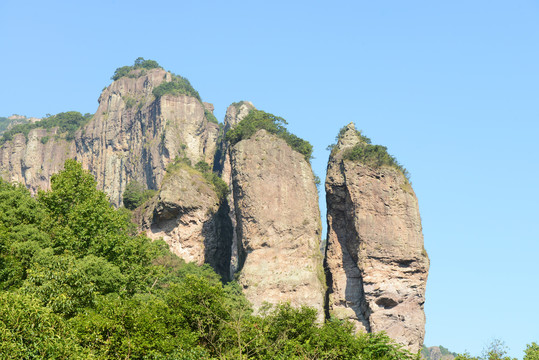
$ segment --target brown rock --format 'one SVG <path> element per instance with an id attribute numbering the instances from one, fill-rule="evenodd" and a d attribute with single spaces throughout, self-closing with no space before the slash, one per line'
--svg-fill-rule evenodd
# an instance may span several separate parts
<path id="1" fill-rule="evenodd" d="M 417 352 L 423 344 L 425 318 L 423 309 L 426 281 L 428 275 L 429 261 L 424 249 L 421 223 L 416 196 L 403 174 L 395 168 L 386 166 L 374 168 L 361 163 L 343 159 L 343 151 L 362 141 L 351 123 L 342 134 L 330 157 L 326 181 L 328 232 L 327 250 L 325 264 L 328 277 L 329 295 L 328 307 L 330 314 L 339 318 L 352 320 L 358 329 L 373 332 L 385 331 L 388 335 L 412 351 Z"/>
<path id="2" fill-rule="evenodd" d="M 228 204 L 234 204 L 234 198 L 232 186 L 232 176 L 228 142 L 224 139 L 219 145 L 218 170 L 222 178 L 229 186 L 230 191 L 227 200 Z M 242 101 L 231 105 L 227 109 L 224 122 L 224 133 L 225 133 L 236 125 L 248 115 L 251 110 L 256 109 L 252 103 L 247 101 Z M 239 255 L 240 251 L 237 238 L 236 225 L 236 218 L 234 206 L 230 206 L 229 218 L 231 219 L 232 229 L 232 241 L 230 267 L 230 277 L 232 278 L 239 268 Z"/>
<path id="3" fill-rule="evenodd" d="M 152 189 L 158 189 L 164 177 L 167 165 L 177 157 L 190 159 L 192 165 L 201 160 L 213 163 L 219 125 L 208 122 L 204 114 L 204 106 L 198 99 L 184 95 L 172 96 L 167 94 L 156 100 L 152 93 L 153 89 L 165 81 L 171 81 L 172 75 L 162 69 L 153 69 L 143 72 L 136 70 L 140 77 L 122 77 L 104 89 L 99 99 L 99 106 L 92 120 L 77 132 L 73 142 L 55 138 L 55 129 L 48 131 L 38 128 L 31 131 L 27 141 L 23 135 L 16 135 L 13 140 L 0 146 L 0 174 L 5 180 L 22 182 L 34 192 L 39 188 L 48 188 L 51 175 L 62 168 L 66 158 L 74 158 L 82 163 L 84 168 L 90 170 L 97 180 L 99 189 L 106 192 L 115 206 L 122 205 L 122 195 L 128 182 L 133 179 Z M 41 138 L 49 135 L 50 140 L 43 145 Z"/>
<path id="4" fill-rule="evenodd" d="M 30 130 L 27 140 L 23 134 L 16 134 L 11 141 L 9 141 L 0 146 L 0 175 L 5 181 L 21 183 L 28 187 L 33 194 L 37 193 L 38 189 L 48 189 L 50 186 L 50 176 L 62 170 L 65 160 L 75 157 L 75 144 L 62 139 L 53 139 L 56 132 L 56 128 L 49 131 L 39 128 Z M 45 136 L 49 136 L 50 140 L 46 142 L 42 141 Z"/>
<path id="5" fill-rule="evenodd" d="M 94 174 L 100 188 L 110 196 L 111 202 L 117 206 L 121 204 L 123 191 L 130 180 L 135 180 L 153 189 L 158 189 L 163 179 L 167 165 L 177 157 L 188 158 L 193 165 L 201 159 L 212 164 L 218 130 L 218 125 L 206 121 L 203 104 L 195 98 L 183 95 L 174 96 L 165 95 L 156 100 L 152 93 L 153 89 L 164 81 L 170 81 L 171 74 L 162 69 L 153 69 L 146 72 L 143 76 L 136 78 L 123 77 L 112 83 L 101 95 L 99 101 L 100 105 L 93 119 L 83 130 L 80 137 L 76 139 L 77 149 L 77 159 Z M 133 100 L 135 105 L 129 106 Z"/>
<path id="6" fill-rule="evenodd" d="M 142 229 L 150 239 L 162 238 L 169 246 L 172 252 L 188 262 L 194 262 L 200 265 L 207 262 L 220 274 L 224 276 L 225 280 L 229 278 L 231 231 L 230 221 L 227 216 L 228 212 L 228 207 L 223 208 L 211 184 L 206 181 L 200 173 L 184 164 L 179 164 L 176 169 L 166 175 L 159 192 L 141 208 L 136 210 L 136 221 L 142 225 Z"/>
<path id="7" fill-rule="evenodd" d="M 230 149 L 234 202 L 236 214 L 238 243 L 240 248 L 240 270 L 239 281 L 247 297 L 257 310 L 266 302 L 273 303 L 290 302 L 293 306 L 308 305 L 319 311 L 319 319 L 323 319 L 323 275 L 321 257 L 319 250 L 321 228 L 317 192 L 311 167 L 301 154 L 295 151 L 283 140 L 263 130 L 259 130 L 253 137 L 240 141 Z"/>
<path id="8" fill-rule="evenodd" d="M 203 102 L 203 105 L 205 109 L 206 110 L 213 114 L 214 110 L 214 105 L 210 103 L 206 102 Z"/>

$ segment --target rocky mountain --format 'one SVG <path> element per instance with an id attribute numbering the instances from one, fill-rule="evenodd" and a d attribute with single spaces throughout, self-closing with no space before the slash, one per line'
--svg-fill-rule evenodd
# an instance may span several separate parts
<path id="1" fill-rule="evenodd" d="M 257 311 L 266 302 L 272 304 L 288 302 L 295 306 L 306 305 L 317 309 L 319 322 L 329 315 L 351 320 L 362 331 L 383 331 L 415 352 L 421 347 L 424 334 L 424 294 L 429 262 L 424 249 L 416 197 L 401 168 L 392 166 L 378 166 L 349 158 L 349 151 L 363 150 L 365 138 L 350 125 L 343 130 L 329 160 L 326 187 L 328 211 L 328 234 L 326 255 L 319 252 L 322 230 L 315 177 L 309 162 L 312 146 L 307 142 L 286 131 L 284 119 L 257 110 L 252 103 L 244 101 L 229 105 L 223 125 L 216 123 L 212 104 L 204 102 L 186 79 L 166 71 L 153 61 L 138 59 L 134 65 L 117 69 L 110 84 L 99 97 L 99 106 L 95 114 L 62 113 L 16 129 L 0 139 L 0 177 L 22 183 L 36 193 L 39 188 L 49 188 L 51 175 L 61 170 L 66 159 L 75 159 L 94 175 L 100 189 L 107 193 L 113 206 L 122 206 L 124 193 L 130 182 L 154 190 L 152 197 L 132 212 L 141 232 L 153 239 L 163 238 L 174 253 L 187 261 L 211 265 L 224 281 L 236 279 Z"/>
<path id="2" fill-rule="evenodd" d="M 38 188 L 48 188 L 50 176 L 59 171 L 67 158 L 74 158 L 94 174 L 101 190 L 108 194 L 112 203 L 117 206 L 122 205 L 122 195 L 128 182 L 133 179 L 152 189 L 159 189 L 164 176 L 167 165 L 178 157 L 189 159 L 194 164 L 201 160 L 212 163 L 214 155 L 219 126 L 207 120 L 204 106 L 200 100 L 189 94 L 167 93 L 157 97 L 152 92 L 164 83 L 174 83 L 175 76 L 160 68 L 146 69 L 134 69 L 126 76 L 121 77 L 104 89 L 99 99 L 99 106 L 95 114 L 88 123 L 77 131 L 73 139 L 67 139 L 54 128 L 50 129 L 34 128 L 26 135 L 18 133 L 0 148 L 0 172 L 5 179 L 22 183 L 36 192 Z"/>
<path id="3" fill-rule="evenodd" d="M 416 197 L 402 170 L 395 166 L 376 164 L 385 155 L 382 149 L 368 144 L 368 140 L 357 131 L 352 123 L 341 131 L 329 160 L 326 181 L 326 194 L 328 218 L 328 238 L 325 262 L 328 279 L 328 310 L 330 315 L 350 320 L 361 330 L 378 332 L 382 330 L 412 351 L 417 352 L 423 343 L 425 318 L 423 308 L 425 300 L 425 288 L 429 265 L 429 260 L 423 246 L 421 222 Z"/>
<path id="4" fill-rule="evenodd" d="M 427 360 L 452 360 L 458 355 L 455 353 L 450 351 L 446 348 L 442 346 L 435 346 L 429 347 L 423 346 L 421 353 L 422 359 Z"/>

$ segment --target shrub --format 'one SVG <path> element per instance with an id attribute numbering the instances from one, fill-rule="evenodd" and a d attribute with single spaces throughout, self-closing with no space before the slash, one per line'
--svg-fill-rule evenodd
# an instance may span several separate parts
<path id="1" fill-rule="evenodd" d="M 204 111 L 205 113 L 206 119 L 210 122 L 217 124 L 219 123 L 217 119 L 213 113 L 205 109 Z"/>
<path id="2" fill-rule="evenodd" d="M 131 71 L 138 69 L 145 69 L 147 70 L 155 68 L 162 68 L 156 61 L 152 60 L 146 60 L 142 57 L 138 57 L 135 61 L 133 66 L 125 66 L 117 68 L 111 78 L 114 81 L 119 79 L 122 77 L 130 75 Z M 133 77 L 137 77 L 140 75 L 136 75 Z"/>
<path id="3" fill-rule="evenodd" d="M 145 189 L 143 185 L 135 181 L 130 181 L 126 186 L 126 188 L 123 194 L 123 201 L 125 208 L 131 210 L 135 209 L 141 205 L 155 194 L 156 190 L 151 190 Z"/>
<path id="4" fill-rule="evenodd" d="M 202 173 L 203 177 L 211 184 L 212 184 L 216 193 L 221 201 L 227 197 L 229 191 L 229 188 L 225 181 L 220 178 L 216 173 L 212 172 L 210 167 L 205 161 L 200 161 L 195 165 L 195 169 Z"/>
<path id="5" fill-rule="evenodd" d="M 153 94 L 157 99 L 166 94 L 175 96 L 180 95 L 185 95 L 194 97 L 200 101 L 202 101 L 200 96 L 198 92 L 193 88 L 188 79 L 178 75 L 173 75 L 171 82 L 164 82 L 160 84 L 160 85 L 153 89 Z"/>
<path id="6" fill-rule="evenodd" d="M 289 132 L 284 126 L 287 122 L 282 118 L 266 112 L 258 110 L 251 110 L 248 115 L 231 130 L 226 135 L 226 139 L 233 145 L 244 139 L 247 139 L 254 135 L 258 130 L 263 129 L 283 139 L 296 151 L 303 155 L 308 162 L 312 157 L 313 146 L 308 141 L 304 140 Z"/>
<path id="7" fill-rule="evenodd" d="M 126 108 L 129 109 L 133 107 L 136 103 L 136 100 L 133 98 L 128 96 L 124 96 L 123 99 L 125 103 Z"/>
<path id="8" fill-rule="evenodd" d="M 410 176 L 407 170 L 391 155 L 387 151 L 387 147 L 380 145 L 372 145 L 370 139 L 363 135 L 361 131 L 356 131 L 356 134 L 361 141 L 353 147 L 344 151 L 342 159 L 360 162 L 374 168 L 379 168 L 385 166 L 393 167 L 401 172 L 405 177 L 407 182 L 410 183 Z M 340 131 L 336 139 L 337 141 L 343 135 L 347 127 L 343 127 Z M 336 144 L 333 144 L 328 147 L 332 152 Z"/>

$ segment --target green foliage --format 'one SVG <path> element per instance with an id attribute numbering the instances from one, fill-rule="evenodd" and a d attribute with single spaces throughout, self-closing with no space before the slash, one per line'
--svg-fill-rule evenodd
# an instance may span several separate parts
<path id="1" fill-rule="evenodd" d="M 171 82 L 162 82 L 160 85 L 153 89 L 153 94 L 157 99 L 164 95 L 173 95 L 171 96 L 185 95 L 194 97 L 200 101 L 202 101 L 200 96 L 198 92 L 193 88 L 188 79 L 185 78 L 179 75 L 175 75 L 173 74 Z"/>
<path id="2" fill-rule="evenodd" d="M 217 119 L 213 113 L 205 109 L 204 112 L 207 120 L 210 122 L 217 124 L 219 123 Z"/>
<path id="3" fill-rule="evenodd" d="M 485 349 L 484 347 L 482 358 L 486 360 L 517 360 L 505 355 L 508 353 L 507 352 L 507 348 L 504 343 L 504 342 L 499 339 L 494 339 Z"/>
<path id="4" fill-rule="evenodd" d="M 424 360 L 431 360 L 430 352 L 430 348 L 427 348 L 424 344 L 421 351 L 421 355 Z M 443 356 L 448 355 L 455 357 L 459 355 L 458 354 L 453 352 L 451 352 L 446 348 L 441 345 L 438 346 L 440 352 Z"/>
<path id="5" fill-rule="evenodd" d="M 0 146 L 7 141 L 12 140 L 14 135 L 19 133 L 24 134 L 27 139 L 29 133 L 32 129 L 39 128 L 50 129 L 56 127 L 58 128 L 58 134 L 65 134 L 66 140 L 71 140 L 74 138 L 76 131 L 90 120 L 92 116 L 91 114 L 82 115 L 81 113 L 74 111 L 69 111 L 46 117 L 40 121 L 33 123 L 29 123 L 16 125 L 4 133 L 0 139 Z M 49 137 L 47 135 L 46 139 L 43 143 L 47 142 Z"/>
<path id="6" fill-rule="evenodd" d="M 472 357 L 469 353 L 465 352 L 465 353 L 457 355 L 454 360 L 480 360 L 480 359 L 476 357 Z"/>
<path id="7" fill-rule="evenodd" d="M 49 358 L 78 359 L 304 359 L 418 359 L 396 345 L 384 334 L 355 334 L 351 324 L 335 320 L 318 325 L 315 310 L 306 307 L 294 308 L 288 304 L 265 308 L 261 315 L 255 315 L 237 283 L 222 284 L 218 275 L 207 265 L 201 267 L 186 263 L 171 253 L 163 241 L 152 242 L 145 237 L 132 234 L 125 211 L 112 209 L 103 193 L 97 190 L 93 177 L 72 159 L 64 164 L 64 170 L 51 178 L 51 190 L 32 197 L 27 189 L 0 181 L 0 353 L 11 359 Z M 201 162 L 194 167 L 208 174 L 209 165 Z"/>
<path id="8" fill-rule="evenodd" d="M 360 142 L 350 149 L 346 149 L 343 155 L 343 159 L 360 162 L 369 166 L 376 168 L 387 166 L 392 167 L 400 171 L 405 177 L 408 182 L 410 182 L 410 176 L 407 170 L 391 155 L 387 151 L 387 147 L 379 145 L 372 145 L 370 139 L 363 135 L 361 131 L 355 131 L 360 140 Z M 340 131 L 337 140 L 343 135 L 347 128 L 343 127 Z M 332 151 L 335 145 L 335 144 L 328 147 Z"/>
<path id="9" fill-rule="evenodd" d="M 469 353 L 459 354 L 455 357 L 455 360 L 517 360 L 516 358 L 512 358 L 509 356 L 507 356 L 507 348 L 504 343 L 504 342 L 498 339 L 494 339 L 488 346 L 483 349 L 482 357 L 472 357 Z M 525 356 L 523 360 L 528 360 Z M 528 345 L 528 349 L 531 347 Z"/>
<path id="10" fill-rule="evenodd" d="M 148 70 L 155 68 L 162 68 L 156 61 L 152 60 L 144 60 L 141 56 L 135 60 L 134 65 L 130 66 L 126 66 L 120 67 L 115 70 L 114 75 L 110 78 L 115 81 L 122 77 L 130 75 L 131 71 L 139 69 Z"/>
<path id="11" fill-rule="evenodd" d="M 287 123 L 283 118 L 276 116 L 272 114 L 257 110 L 251 110 L 247 116 L 231 130 L 226 135 L 226 140 L 230 142 L 233 145 L 242 140 L 247 139 L 254 135 L 258 130 L 263 129 L 283 139 L 296 151 L 303 155 L 308 162 L 312 157 L 313 146 L 308 142 L 289 132 L 285 127 Z"/>
<path id="12" fill-rule="evenodd" d="M 234 102 L 230 105 L 233 106 L 236 108 L 238 108 L 245 103 L 247 102 L 244 101 L 240 101 L 238 102 Z"/>
<path id="13" fill-rule="evenodd" d="M 27 295 L 7 292 L 0 292 L 0 353 L 3 359 L 84 359 L 91 358 L 90 354 L 78 344 L 74 334 L 62 318 L 53 313 L 49 308 L 42 306 L 38 300 Z"/>
<path id="14" fill-rule="evenodd" d="M 11 123 L 11 122 L 8 118 L 4 117 L 0 117 L 0 134 L 6 130 Z"/>
<path id="15" fill-rule="evenodd" d="M 23 124 L 28 123 L 28 119 L 25 117 L 19 117 L 19 116 L 15 119 L 10 119 L 6 117 L 0 117 L 0 135 L 5 132 L 8 128 L 14 126 L 18 124 Z"/>
<path id="16" fill-rule="evenodd" d="M 528 344 L 524 352 L 525 352 L 525 356 L 524 356 L 523 360 L 539 360 L 539 346 L 537 343 L 533 342 L 532 344 Z"/>
<path id="17" fill-rule="evenodd" d="M 141 205 L 153 196 L 155 195 L 156 191 L 147 189 L 140 183 L 132 180 L 126 186 L 126 188 L 123 194 L 123 203 L 125 207 L 130 210 L 133 210 Z"/>
<path id="18" fill-rule="evenodd" d="M 221 201 L 225 199 L 229 192 L 229 188 L 225 181 L 219 177 L 216 173 L 212 172 L 210 167 L 205 161 L 200 161 L 195 165 L 195 169 L 199 171 L 202 174 L 206 181 L 213 185 L 215 191 Z"/>
<path id="19" fill-rule="evenodd" d="M 127 96 L 125 96 L 121 98 L 124 100 L 126 108 L 129 109 L 133 107 L 136 103 L 136 100 L 134 98 Z"/>

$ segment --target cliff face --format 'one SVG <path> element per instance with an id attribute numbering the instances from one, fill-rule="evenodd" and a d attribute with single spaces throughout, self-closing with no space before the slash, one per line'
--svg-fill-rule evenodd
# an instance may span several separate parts
<path id="1" fill-rule="evenodd" d="M 53 140 L 44 143 L 40 140 L 46 136 L 54 136 L 57 131 L 48 132 L 44 129 L 37 128 L 30 131 L 27 138 L 22 134 L 16 134 L 11 141 L 9 141 L 0 146 L 0 175 L 5 181 L 22 183 L 30 189 L 32 193 L 36 194 L 39 189 L 48 189 L 50 186 L 50 179 L 51 175 L 61 170 L 65 161 L 70 158 L 74 158 L 76 154 L 75 143 L 61 139 Z"/>
<path id="2" fill-rule="evenodd" d="M 216 159 L 217 167 L 222 179 L 226 182 L 229 187 L 229 193 L 227 197 L 227 204 L 234 205 L 234 194 L 232 186 L 232 173 L 229 149 L 229 145 L 227 141 L 222 141 L 219 145 L 219 152 L 220 156 Z M 251 110 L 256 109 L 251 102 L 242 101 L 238 103 L 230 105 L 227 109 L 224 121 L 224 132 L 225 134 L 247 116 Z M 236 228 L 237 228 L 235 209 L 235 206 L 230 206 L 228 217 L 230 218 L 232 227 L 232 237 L 231 254 L 229 274 L 231 279 L 239 269 L 239 255 L 241 251 L 239 246 Z"/>
<path id="3" fill-rule="evenodd" d="M 393 167 L 374 168 L 359 162 L 343 159 L 343 153 L 361 141 L 351 123 L 341 136 L 329 160 L 326 182 L 328 231 L 327 252 L 325 262 L 328 277 L 329 295 L 328 309 L 331 314 L 339 318 L 352 320 L 358 329 L 375 332 L 383 331 L 412 351 L 417 352 L 423 344 L 425 318 L 423 309 L 426 281 L 428 274 L 429 261 L 423 246 L 423 238 L 417 200 L 413 191 L 402 173 Z"/>
<path id="4" fill-rule="evenodd" d="M 96 176 L 99 186 L 108 194 L 115 205 L 120 205 L 125 187 L 131 179 L 147 185 L 148 188 L 158 189 L 164 177 L 166 166 L 177 157 L 186 157 L 194 164 L 201 160 L 212 163 L 218 131 L 218 125 L 209 122 L 205 117 L 203 104 L 193 97 L 182 95 L 173 96 L 165 95 L 157 99 L 152 94 L 152 90 L 164 81 L 171 81 L 171 74 L 162 69 L 152 69 L 144 75 L 137 78 L 122 77 L 104 90 L 99 99 L 99 107 L 93 119 L 83 130 L 76 142 L 77 148 L 77 159 Z"/>
<path id="5" fill-rule="evenodd" d="M 30 132 L 27 141 L 23 135 L 18 135 L 0 147 L 0 174 L 7 180 L 20 182 L 35 191 L 39 188 L 48 188 L 50 176 L 61 168 L 66 158 L 74 158 L 95 175 L 99 188 L 108 194 L 113 204 L 117 206 L 121 205 L 123 192 L 129 180 L 135 180 L 153 189 L 158 189 L 164 177 L 166 166 L 177 157 L 187 158 L 194 164 L 202 159 L 212 164 L 218 132 L 218 124 L 210 123 L 205 117 L 203 104 L 194 97 L 183 95 L 165 95 L 156 99 L 152 93 L 153 89 L 165 81 L 171 81 L 172 75 L 161 68 L 143 72 L 135 70 L 132 77 L 123 77 L 115 81 L 103 91 L 99 99 L 99 106 L 92 120 L 77 132 L 73 141 L 55 139 L 52 133 L 42 129 L 35 129 Z M 44 144 L 40 140 L 45 136 L 50 136 L 49 141 Z"/>
<path id="6" fill-rule="evenodd" d="M 304 156 L 295 151 L 282 140 L 264 130 L 259 130 L 255 135 L 248 139 L 241 140 L 230 149 L 233 191 L 239 249 L 240 267 L 239 281 L 247 297 L 258 310 L 263 302 L 276 303 L 289 301 L 293 306 L 308 305 L 318 310 L 321 318 L 323 317 L 323 275 L 319 247 L 321 228 L 317 198 L 317 192 L 312 171 Z"/>
<path id="7" fill-rule="evenodd" d="M 137 220 L 148 237 L 152 239 L 163 239 L 169 246 L 172 252 L 188 262 L 194 262 L 200 265 L 208 262 L 225 280 L 229 279 L 231 239 L 231 224 L 227 215 L 229 210 L 226 203 L 221 203 L 212 185 L 207 182 L 199 172 L 184 164 L 180 164 L 177 169 L 173 170 L 165 176 L 159 193 L 135 212 Z"/>

